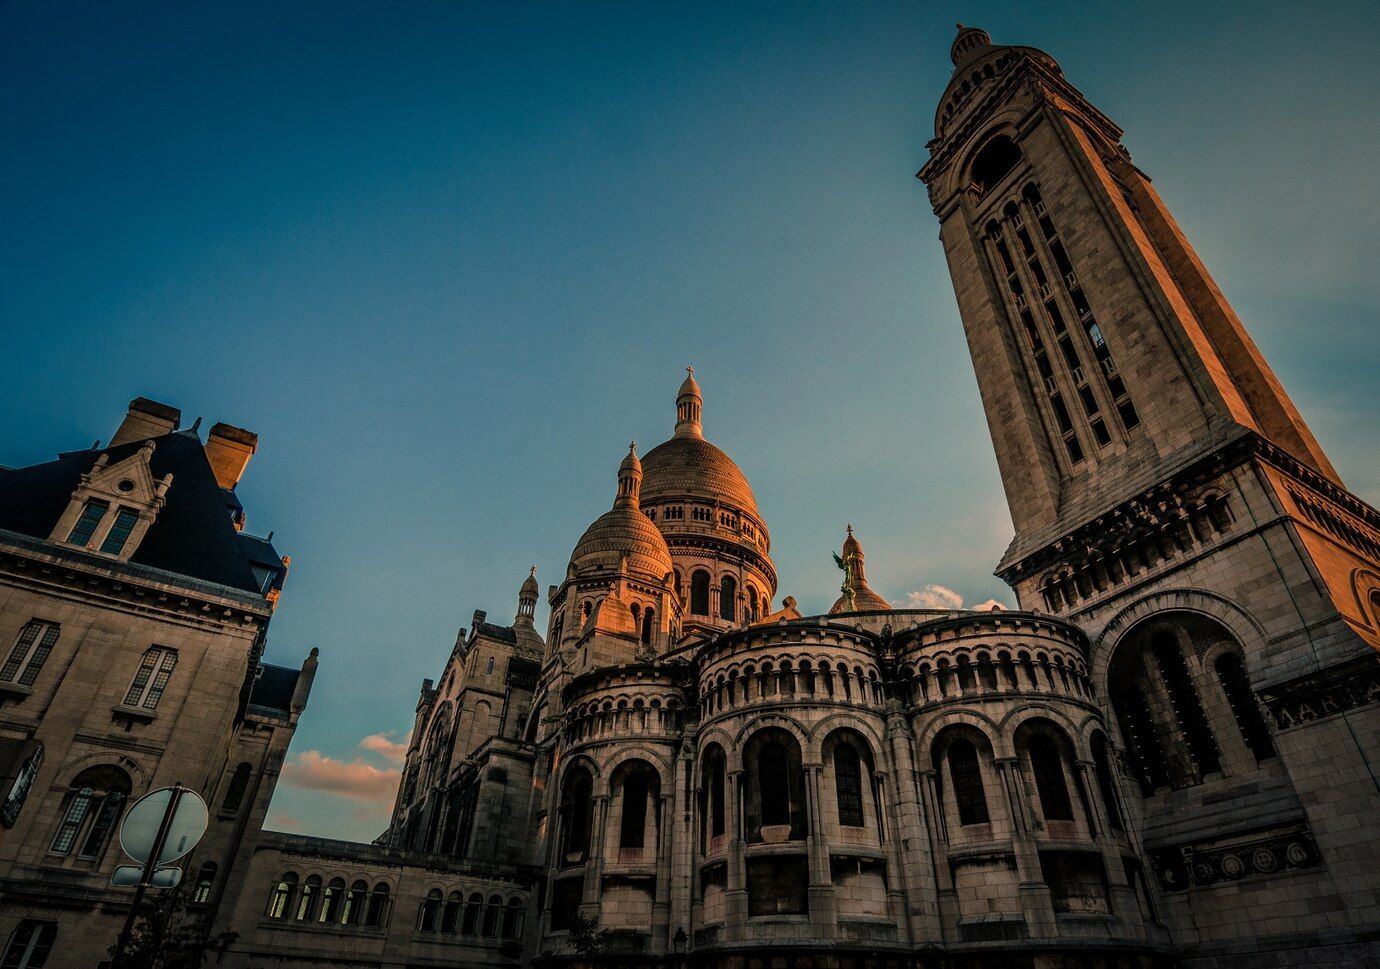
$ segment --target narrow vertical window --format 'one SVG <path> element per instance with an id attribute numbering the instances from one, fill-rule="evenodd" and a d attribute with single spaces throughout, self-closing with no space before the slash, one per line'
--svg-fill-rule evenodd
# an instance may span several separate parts
<path id="1" fill-rule="evenodd" d="M 834 750 L 834 769 L 836 793 L 836 801 L 840 825 L 847 827 L 864 827 L 864 816 L 862 798 L 862 786 L 861 763 L 857 750 L 850 743 L 838 743 Z"/>
<path id="2" fill-rule="evenodd" d="M 297 875 L 291 871 L 283 875 L 275 885 L 271 893 L 265 914 L 268 918 L 281 920 L 287 917 L 297 882 Z"/>
<path id="3" fill-rule="evenodd" d="M 1072 805 L 1068 790 L 1061 756 L 1054 742 L 1046 736 L 1036 734 L 1031 736 L 1028 745 L 1028 753 L 1040 800 L 1042 814 L 1045 820 L 1072 821 L 1073 817 Z"/>
<path id="4" fill-rule="evenodd" d="M 209 901 L 218 867 L 213 861 L 202 865 L 198 872 L 192 890 L 191 903 L 197 905 L 205 904 Z"/>
<path id="5" fill-rule="evenodd" d="M 102 543 L 100 549 L 104 553 L 117 555 L 121 553 L 138 519 L 137 512 L 127 508 L 120 508 L 116 514 L 115 520 Z"/>
<path id="6" fill-rule="evenodd" d="M 68 543 L 85 547 L 90 542 L 97 528 L 104 517 L 109 507 L 108 503 L 92 500 L 86 503 L 77 521 L 67 539 Z"/>
<path id="7" fill-rule="evenodd" d="M 222 802 L 221 810 L 227 812 L 238 812 L 247 789 L 252 772 L 252 766 L 248 763 L 240 763 L 232 775 Z"/>
<path id="8" fill-rule="evenodd" d="M 153 646 L 146 651 L 140 666 L 126 694 L 124 701 L 124 706 L 156 709 L 177 661 L 177 651 L 165 647 Z"/>
<path id="9" fill-rule="evenodd" d="M 787 825 L 791 823 L 787 753 L 781 744 L 773 742 L 764 744 L 761 748 L 758 757 L 759 796 L 761 808 L 761 825 L 766 826 Z"/>
<path id="10" fill-rule="evenodd" d="M 0 680 L 18 683 L 24 686 L 32 686 L 58 639 L 61 628 L 56 624 L 34 620 L 26 624 L 0 671 Z"/>
<path id="11" fill-rule="evenodd" d="M 948 751 L 948 762 L 961 826 L 989 823 L 990 819 L 977 751 L 973 743 L 965 738 L 957 738 L 950 743 Z"/>
<path id="12" fill-rule="evenodd" d="M 295 921 L 312 921 L 322 888 L 322 880 L 320 876 L 312 875 L 305 880 L 299 897 L 295 915 Z"/>
<path id="13" fill-rule="evenodd" d="M 628 775 L 623 784 L 623 798 L 619 847 L 624 848 L 642 848 L 644 844 L 647 811 L 648 785 L 646 775 L 639 770 Z"/>
<path id="14" fill-rule="evenodd" d="M 1223 653 L 1215 663 L 1215 669 L 1243 739 L 1258 762 L 1276 756 L 1269 730 L 1253 694 L 1240 657 L 1230 653 Z"/>
<path id="15" fill-rule="evenodd" d="M 709 590 L 710 578 L 708 573 L 698 569 L 691 577 L 690 610 L 692 614 L 708 616 L 709 612 Z"/>
<path id="16" fill-rule="evenodd" d="M 737 591 L 736 580 L 730 576 L 725 576 L 721 579 L 719 612 L 721 618 L 728 621 L 736 621 L 736 605 Z"/>

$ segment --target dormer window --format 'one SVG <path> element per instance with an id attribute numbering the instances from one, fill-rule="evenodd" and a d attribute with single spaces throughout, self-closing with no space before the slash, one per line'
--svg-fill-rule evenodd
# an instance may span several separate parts
<path id="1" fill-rule="evenodd" d="M 99 456 L 89 472 L 83 474 L 65 512 L 55 525 L 49 537 L 51 541 L 62 542 L 125 560 L 133 555 L 164 504 L 166 493 L 172 482 L 172 474 L 166 474 L 160 479 L 153 478 L 149 465 L 155 446 L 153 441 L 148 441 L 135 453 L 113 464 L 105 452 Z"/>
<path id="2" fill-rule="evenodd" d="M 91 500 L 85 503 L 78 519 L 67 539 L 68 543 L 84 547 L 90 542 L 96 530 L 104 518 L 109 506 L 106 502 Z"/>
<path id="3" fill-rule="evenodd" d="M 137 512 L 127 508 L 120 508 L 116 514 L 115 519 L 100 548 L 103 553 L 119 555 L 122 551 L 138 519 Z"/>

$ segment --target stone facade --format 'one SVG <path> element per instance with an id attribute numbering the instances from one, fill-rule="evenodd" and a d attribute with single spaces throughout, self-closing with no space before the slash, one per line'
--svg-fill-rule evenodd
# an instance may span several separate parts
<path id="1" fill-rule="evenodd" d="M 0 929 L 6 966 L 31 966 L 50 949 L 49 966 L 96 966 L 106 959 L 127 914 L 132 892 L 110 886 L 113 868 L 128 861 L 112 840 L 122 812 L 143 793 L 179 782 L 203 796 L 210 808 L 210 829 L 183 865 L 189 914 L 209 916 L 242 885 L 286 750 L 310 690 L 316 650 L 298 670 L 263 664 L 266 633 L 288 566 L 269 541 L 243 532 L 245 516 L 234 490 L 258 439 L 244 430 L 217 424 L 204 444 L 194 428 L 178 431 L 178 411 L 139 397 L 107 448 L 69 452 L 46 464 L 0 471 L 0 643 L 7 652 L 0 670 L 0 753 L 6 773 L 0 823 Z"/>
<path id="2" fill-rule="evenodd" d="M 183 771 L 194 753 L 220 768 L 201 785 L 216 797 L 228 764 L 243 760 L 258 785 L 253 807 L 207 842 L 231 876 L 199 902 L 212 914 L 217 964 L 236 969 L 300 966 L 1022 967 L 1368 965 L 1380 963 L 1380 856 L 1366 823 L 1380 808 L 1380 514 L 1348 491 L 1107 118 L 1072 87 L 1049 55 L 961 27 L 924 168 L 1016 530 L 999 567 L 1021 608 L 986 612 L 894 609 L 868 586 L 861 543 L 850 528 L 841 549 L 842 594 L 827 615 L 802 616 L 778 588 L 767 526 L 742 470 L 704 437 L 702 391 L 692 372 L 677 392 L 674 436 L 640 458 L 632 447 L 619 465 L 612 506 L 584 531 L 548 601 L 546 636 L 535 630 L 536 569 L 521 585 L 511 626 L 475 612 L 436 680 L 423 680 L 392 820 L 373 845 L 259 832 L 259 822 L 314 661 L 287 694 L 255 685 L 237 708 L 235 675 L 253 671 L 280 575 L 251 598 L 184 581 L 176 595 L 144 587 L 121 549 L 98 556 L 122 479 L 133 481 L 128 531 L 153 538 L 180 485 L 151 464 L 171 429 L 158 405 L 136 407 L 109 454 L 89 452 L 46 541 L 5 533 L 33 563 L 14 562 L 13 596 L 0 613 L 26 658 L 52 623 L 81 628 L 79 608 L 118 615 L 120 650 L 154 641 L 224 659 L 204 688 L 225 691 L 175 749 Z M 119 754 L 144 789 L 172 741 L 155 718 L 103 691 L 105 668 L 70 664 L 71 694 L 29 733 L 23 673 L 0 673 L 16 785 L 40 738 L 65 766 L 36 780 L 54 807 L 28 810 L 1 843 L 3 911 L 12 924 L 66 906 L 64 964 L 86 964 L 119 904 L 90 865 L 44 854 L 78 773 Z M 238 478 L 253 436 L 223 428 L 206 447 L 216 481 Z"/>

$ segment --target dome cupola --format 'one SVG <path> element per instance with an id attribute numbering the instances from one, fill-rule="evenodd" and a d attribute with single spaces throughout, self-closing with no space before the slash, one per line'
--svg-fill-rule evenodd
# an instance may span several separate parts
<path id="1" fill-rule="evenodd" d="M 890 604 L 868 586 L 865 573 L 863 548 L 854 535 L 849 523 L 841 555 L 835 555 L 835 562 L 844 573 L 842 593 L 830 609 L 830 614 L 891 610 Z"/>
<path id="2" fill-rule="evenodd" d="M 672 571 L 670 552 L 660 531 L 639 509 L 639 490 L 642 479 L 642 468 L 633 446 L 619 468 L 617 493 L 612 508 L 592 523 L 579 540 L 572 554 L 570 566 L 579 573 L 590 570 L 615 571 L 626 560 L 626 570 L 652 577 L 658 582 Z"/>

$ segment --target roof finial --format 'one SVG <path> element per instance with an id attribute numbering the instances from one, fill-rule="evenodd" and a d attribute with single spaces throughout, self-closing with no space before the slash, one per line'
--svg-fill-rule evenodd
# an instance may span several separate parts
<path id="1" fill-rule="evenodd" d="M 853 533 L 853 527 L 850 522 L 846 527 L 847 529 L 847 533 L 850 537 Z"/>
<path id="2" fill-rule="evenodd" d="M 530 568 L 529 574 L 533 577 L 535 577 L 536 566 L 534 563 Z"/>

